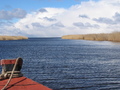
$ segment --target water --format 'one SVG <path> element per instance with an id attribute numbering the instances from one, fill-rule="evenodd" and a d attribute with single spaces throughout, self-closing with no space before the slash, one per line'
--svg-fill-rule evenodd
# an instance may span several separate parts
<path id="1" fill-rule="evenodd" d="M 103 41 L 95 41 L 75 40 L 63 40 L 59 38 L 31 38 L 27 40 L 9 41 L 0 41 L 0 59 L 7 59 L 21 57 L 23 58 L 24 62 L 23 66 L 22 71 L 24 75 L 25 76 L 53 89 L 54 90 L 120 90 L 120 43 L 111 42 Z"/>

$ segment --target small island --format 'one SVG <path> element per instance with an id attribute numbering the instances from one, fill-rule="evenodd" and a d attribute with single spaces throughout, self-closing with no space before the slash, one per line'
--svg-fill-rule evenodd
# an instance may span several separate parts
<path id="1" fill-rule="evenodd" d="M 28 39 L 28 37 L 22 36 L 0 36 L 0 40 L 17 40 Z"/>
<path id="2" fill-rule="evenodd" d="M 107 33 L 93 34 L 88 34 L 74 35 L 68 35 L 62 36 L 62 39 L 75 39 L 88 40 L 102 41 L 107 41 L 120 42 L 120 32 L 115 32 L 111 33 Z"/>

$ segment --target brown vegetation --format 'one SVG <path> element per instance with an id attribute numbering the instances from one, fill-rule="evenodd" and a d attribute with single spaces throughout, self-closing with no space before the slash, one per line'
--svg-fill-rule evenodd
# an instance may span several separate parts
<path id="1" fill-rule="evenodd" d="M 106 33 L 96 34 L 90 34 L 76 35 L 70 35 L 62 36 L 62 39 L 77 39 L 90 40 L 103 41 L 109 41 L 120 42 L 120 32 L 112 32 L 114 33 L 110 33 L 104 34 Z"/>
<path id="2" fill-rule="evenodd" d="M 28 39 L 28 37 L 22 36 L 0 36 L 0 40 L 17 40 Z"/>

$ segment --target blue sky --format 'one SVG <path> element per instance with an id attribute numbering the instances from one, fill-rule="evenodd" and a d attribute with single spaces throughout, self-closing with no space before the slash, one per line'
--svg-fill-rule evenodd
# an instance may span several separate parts
<path id="1" fill-rule="evenodd" d="M 0 3 L 0 35 L 21 35 L 33 37 L 37 36 L 38 37 L 53 37 L 71 34 L 80 34 L 99 33 L 108 33 L 116 31 L 120 31 L 119 29 L 120 27 L 120 0 L 8 0 L 0 0 L 3 3 Z"/>
<path id="2" fill-rule="evenodd" d="M 0 3 L 0 9 L 16 8 L 21 8 L 25 10 L 29 10 L 27 11 L 31 10 L 35 10 L 40 8 L 49 7 L 65 8 L 68 8 L 73 5 L 79 4 L 83 1 L 86 2 L 84 1 L 88 1 L 90 0 L 8 0 L 10 1 L 6 0 L 0 0 L 2 3 Z M 93 0 L 96 1 L 98 0 Z"/>

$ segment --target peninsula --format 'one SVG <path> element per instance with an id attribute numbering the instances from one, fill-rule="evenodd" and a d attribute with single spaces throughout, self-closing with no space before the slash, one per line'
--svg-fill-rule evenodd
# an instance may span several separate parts
<path id="1" fill-rule="evenodd" d="M 107 41 L 120 42 L 120 32 L 115 32 L 111 33 L 107 33 L 93 34 L 88 34 L 74 35 L 68 35 L 62 36 L 62 39 L 75 39 L 88 40 L 102 41 Z"/>
<path id="2" fill-rule="evenodd" d="M 0 40 L 17 40 L 28 39 L 28 37 L 22 36 L 0 36 Z"/>

